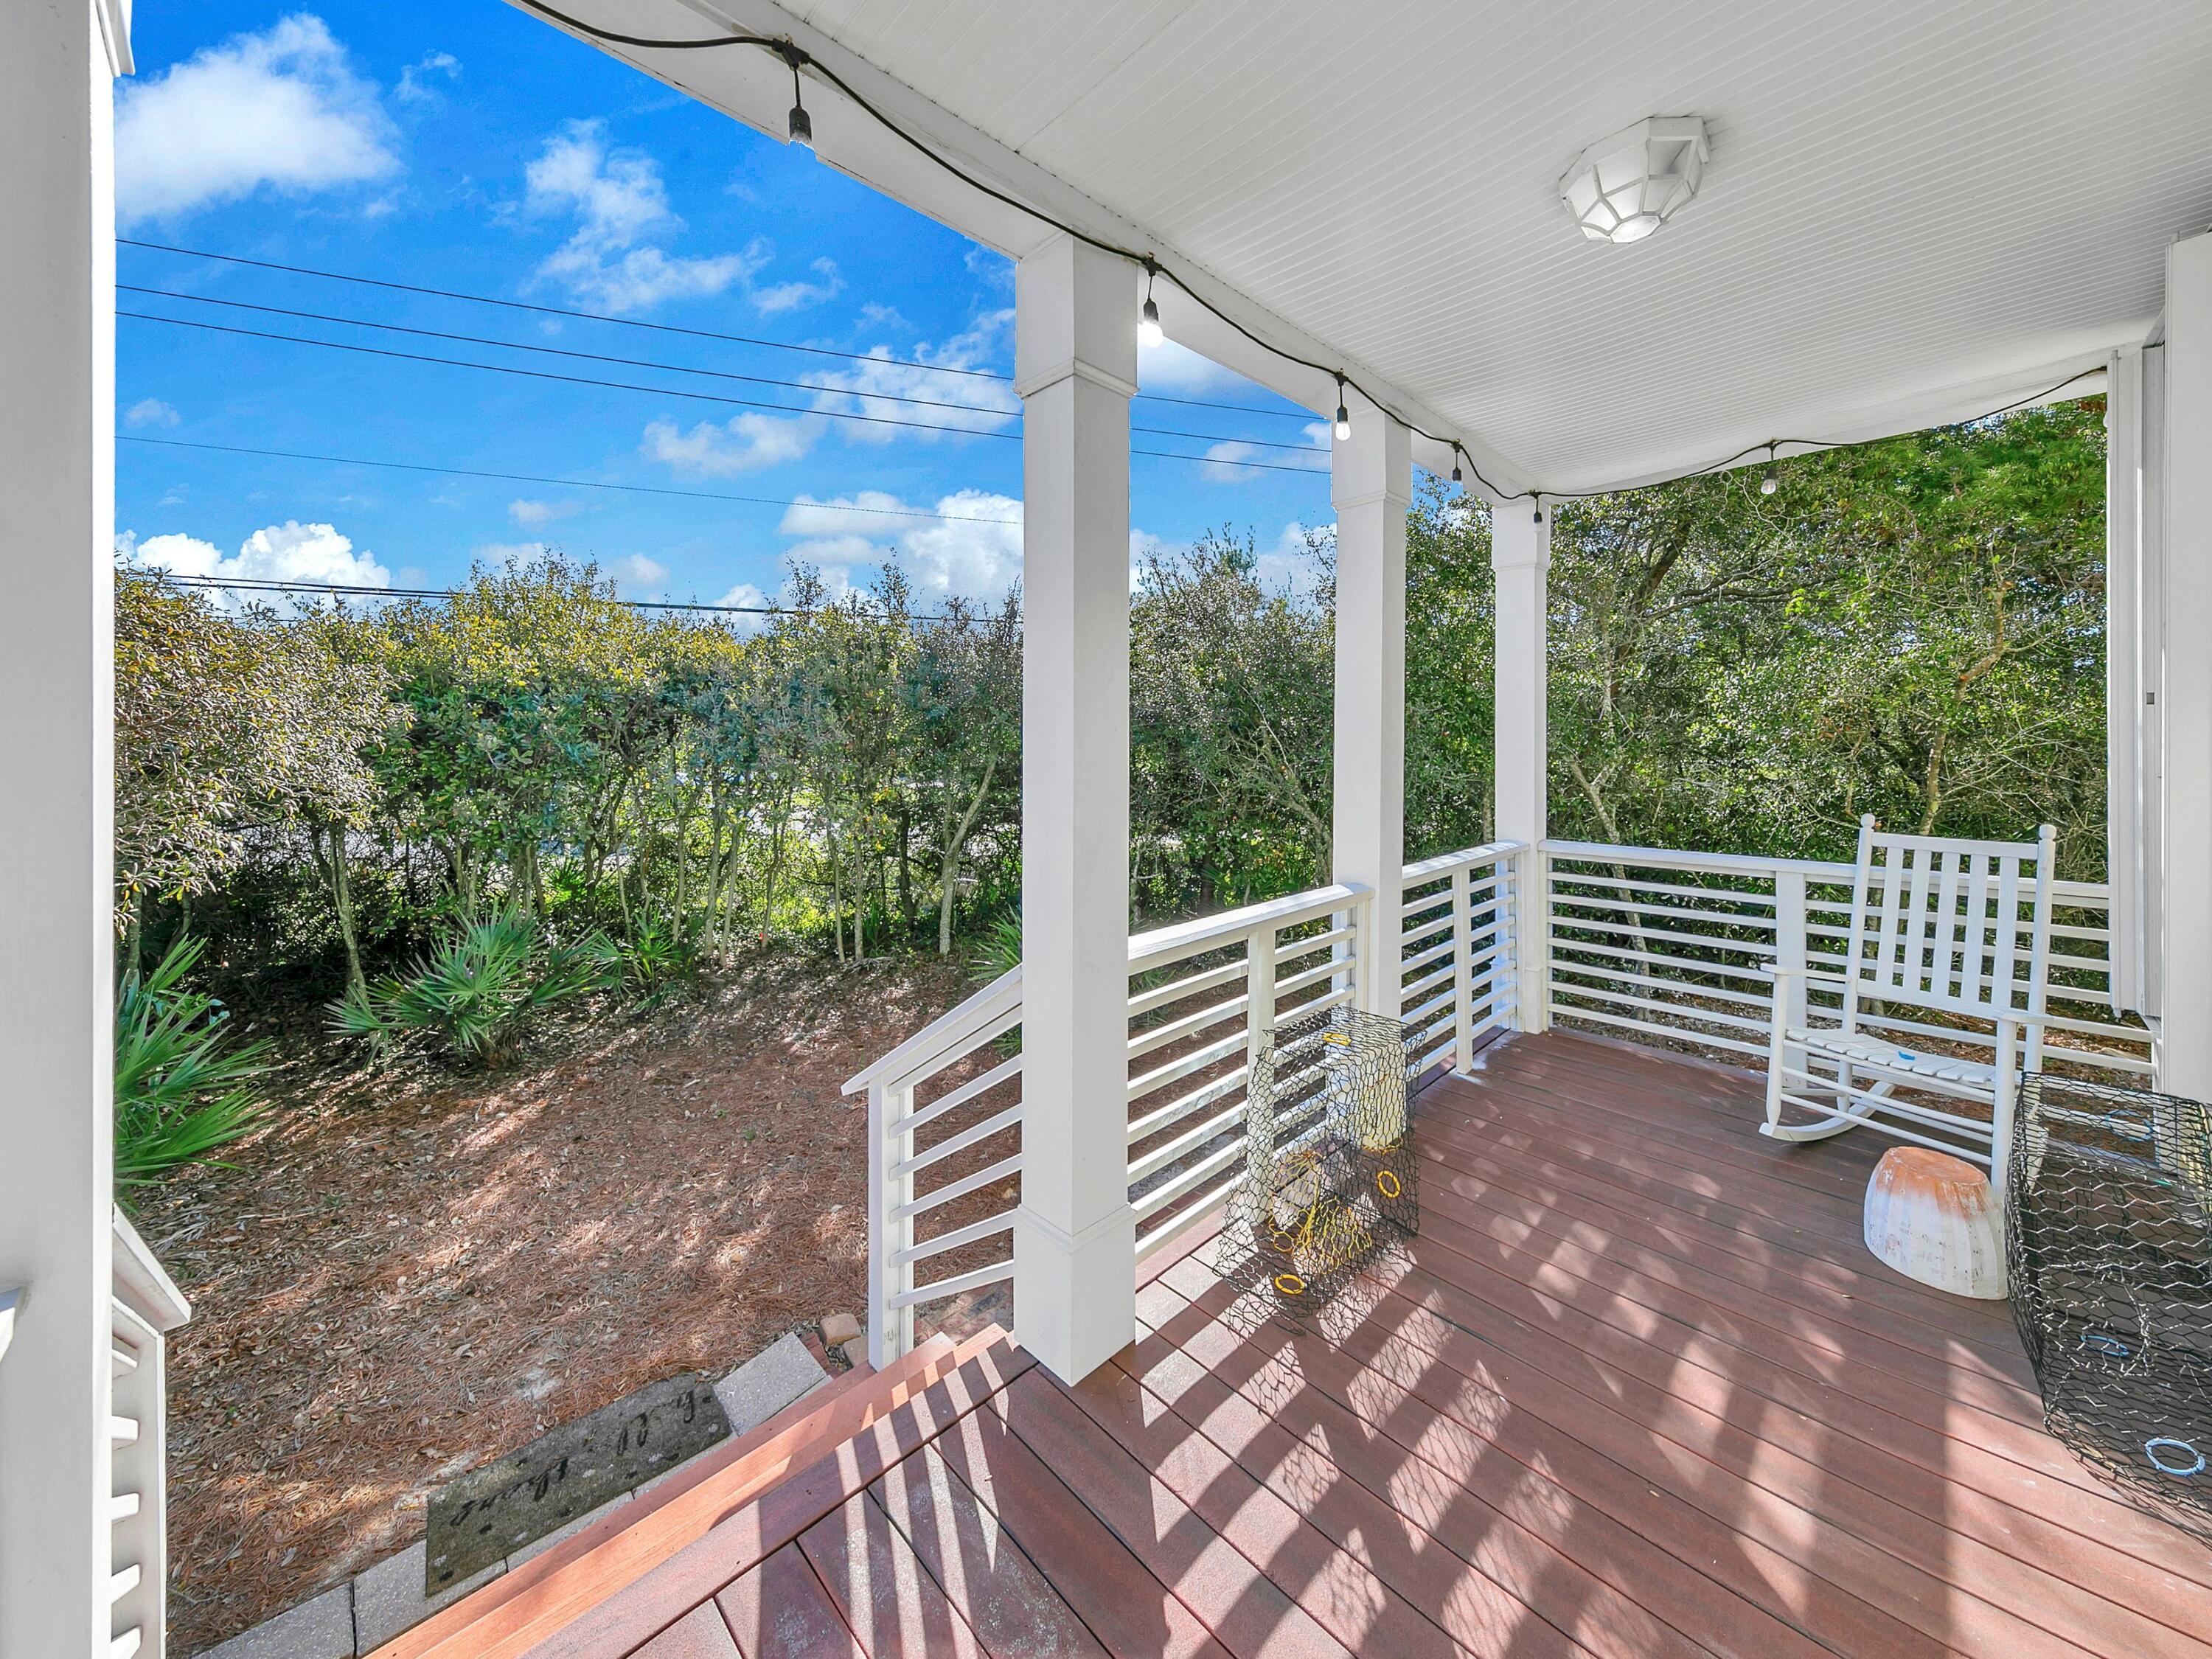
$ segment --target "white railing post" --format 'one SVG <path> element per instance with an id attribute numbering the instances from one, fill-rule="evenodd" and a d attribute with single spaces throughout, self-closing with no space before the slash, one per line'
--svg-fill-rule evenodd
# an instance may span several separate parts
<path id="1" fill-rule="evenodd" d="M 1515 994 L 1514 1030 L 1525 1033 L 1540 1033 L 1550 1028 L 1549 969 L 1552 945 L 1549 854 L 1540 845 L 1527 845 L 1513 854 L 1510 952 L 1502 952 L 1511 963 Z"/>
<path id="2" fill-rule="evenodd" d="M 1270 924 L 1255 931 L 1247 938 L 1246 1015 L 1248 1079 L 1255 1074 L 1261 1053 L 1268 1042 L 1275 1025 L 1277 929 Z"/>
<path id="3" fill-rule="evenodd" d="M 902 1212 L 911 1202 L 914 1190 L 913 1173 L 901 1170 L 913 1153 L 912 1132 L 893 1133 L 891 1128 L 912 1115 L 915 1088 L 910 1079 L 872 1082 L 867 1091 L 871 1154 L 869 1171 L 869 1307 L 868 1340 L 870 1364 L 879 1369 L 912 1349 L 914 1336 L 913 1308 L 898 1305 L 898 1299 L 909 1289 L 913 1275 L 901 1255 L 913 1244 L 913 1216 Z"/>
<path id="4" fill-rule="evenodd" d="M 166 1638 L 166 1405 L 165 1346 L 161 1333 L 118 1297 L 112 1304 L 112 1416 L 135 1424 L 136 1437 L 113 1446 L 111 1585 L 136 1569 L 136 1576 L 114 1600 L 111 1614 L 118 1633 L 128 1646 L 128 1632 L 137 1631 L 137 1641 L 131 1651 L 140 1659 L 162 1655 Z"/>
<path id="5" fill-rule="evenodd" d="M 1367 1007 L 1364 982 L 1379 970 L 1380 908 L 1374 893 L 1366 893 L 1346 916 L 1354 935 L 1342 947 L 1339 987 L 1348 993 L 1353 1007 Z"/>
<path id="6" fill-rule="evenodd" d="M 1808 1018 L 1807 876 L 1802 870 L 1784 869 L 1776 872 L 1777 964 L 1787 971 L 1775 980 L 1776 994 L 1784 999 L 1783 1024 L 1787 1030 L 1804 1030 Z M 1802 1074 L 1808 1060 L 1802 1045 L 1788 1045 L 1784 1051 L 1786 1066 Z"/>
<path id="7" fill-rule="evenodd" d="M 1472 1067 L 1474 1054 L 1473 978 L 1473 945 L 1474 932 L 1471 898 L 1471 868 L 1462 867 L 1454 871 L 1451 878 L 1452 938 L 1454 945 L 1455 1069 L 1464 1073 Z"/>
<path id="8" fill-rule="evenodd" d="M 117 1659 L 161 1659 L 166 1643 L 166 1334 L 190 1320 L 191 1305 L 118 1210 L 111 1222 L 112 1273 L 109 1305 L 106 1401 L 111 1455 L 109 1486 L 103 1497 L 109 1547 L 106 1590 L 111 1637 L 104 1650 Z"/>

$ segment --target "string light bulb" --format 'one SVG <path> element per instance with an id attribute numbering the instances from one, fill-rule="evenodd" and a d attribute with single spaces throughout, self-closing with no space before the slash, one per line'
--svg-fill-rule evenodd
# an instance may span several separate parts
<path id="1" fill-rule="evenodd" d="M 1776 493 L 1778 487 L 1778 474 L 1775 459 L 1773 446 L 1770 443 L 1768 461 L 1760 482 L 1760 491 L 1763 495 L 1771 495 Z"/>
<path id="2" fill-rule="evenodd" d="M 810 113 L 804 108 L 799 74 L 799 63 L 797 55 L 789 55 L 786 58 L 793 76 L 794 102 L 788 117 L 788 141 L 812 151 L 814 143 L 814 134 Z"/>
<path id="3" fill-rule="evenodd" d="M 1333 428 L 1334 437 L 1340 441 L 1348 441 L 1352 434 L 1351 420 L 1345 400 L 1345 378 L 1340 373 L 1335 375 L 1339 395 L 1339 401 L 1334 412 Z"/>
<path id="4" fill-rule="evenodd" d="M 1164 343 L 1164 336 L 1157 304 L 1152 295 L 1152 286 L 1157 267 L 1146 261 L 1147 283 L 1146 296 L 1142 304 L 1138 334 L 1140 347 L 1157 348 Z"/>
<path id="5" fill-rule="evenodd" d="M 1533 522 L 1540 526 L 1544 521 L 1540 495 L 1535 500 L 1535 505 L 1533 515 Z"/>

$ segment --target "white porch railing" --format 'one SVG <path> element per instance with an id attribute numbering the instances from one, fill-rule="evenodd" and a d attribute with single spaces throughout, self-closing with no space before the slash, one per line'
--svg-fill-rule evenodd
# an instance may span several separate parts
<path id="1" fill-rule="evenodd" d="M 1838 1002 L 1853 868 L 1848 865 L 1549 841 L 1540 849 L 1499 842 L 1406 866 L 1396 941 L 1401 1015 L 1413 1030 L 1419 1063 L 1466 1068 L 1486 1036 L 1502 1029 L 1541 1029 L 1554 1018 L 1696 1049 L 1757 1069 L 1765 1064 L 1774 980 L 1762 968 L 1778 960 L 1807 969 L 1794 983 L 1815 1004 Z M 1139 1261 L 1224 1202 L 1242 1171 L 1246 1081 L 1253 1054 L 1275 1021 L 1296 1012 L 1351 1002 L 1370 1007 L 1376 921 L 1366 890 L 1335 885 L 1133 936 L 1128 943 L 1129 1185 Z M 913 1346 L 916 1308 L 1012 1279 L 1012 1238 L 1021 1170 L 1021 971 L 1016 968 L 971 997 L 846 1084 L 869 1095 L 871 1360 L 879 1365 Z M 2149 1073 L 2148 1034 L 2111 1017 L 2103 887 L 2061 882 L 2051 960 L 2046 1066 L 2124 1081 Z M 1986 1038 L 1895 1018 L 1863 1023 L 1895 1035 L 1988 1045 Z"/>
<path id="2" fill-rule="evenodd" d="M 111 1528 L 108 1597 L 112 1607 L 110 1659 L 160 1659 L 166 1644 L 166 1480 L 165 1335 L 190 1318 L 189 1304 L 119 1211 L 113 1216 L 110 1432 L 112 1446 L 112 1487 L 108 1498 Z"/>
<path id="3" fill-rule="evenodd" d="M 1773 981 L 1761 969 L 1773 962 L 1804 970 L 1792 983 L 1814 1008 L 1839 1006 L 1853 874 L 1851 865 L 1553 841 L 1542 848 L 1540 908 L 1545 921 L 1548 1016 L 1682 1044 L 1764 1071 L 1769 1039 Z M 2148 1031 L 2112 1018 L 2107 890 L 2100 884 L 2056 883 L 2044 1062 L 2047 1069 L 2124 1085 L 2148 1079 L 2152 1070 Z M 1992 1035 L 1862 1012 L 1866 1029 L 1905 1040 L 1935 1038 L 1994 1054 Z M 1790 1011 L 1792 1025 L 1804 1023 L 1802 1007 Z"/>
<path id="4" fill-rule="evenodd" d="M 1338 884 L 1133 936 L 1129 942 L 1127 1127 L 1130 1201 L 1136 1215 L 1138 1260 L 1221 1205 L 1241 1174 L 1245 1085 L 1253 1054 L 1279 1018 L 1359 1000 L 1375 924 L 1366 889 Z M 1012 1236 L 1021 1172 L 1021 978 L 1018 968 L 1001 976 L 846 1084 L 868 1092 L 870 1164 L 870 1340 L 872 1362 L 880 1365 L 913 1346 L 916 1308 L 1012 1279 Z M 1500 844 L 1409 865 L 1398 930 L 1401 1004 L 1420 1029 L 1423 1060 L 1467 1063 L 1480 1037 L 1511 1020 L 1516 848 Z"/>

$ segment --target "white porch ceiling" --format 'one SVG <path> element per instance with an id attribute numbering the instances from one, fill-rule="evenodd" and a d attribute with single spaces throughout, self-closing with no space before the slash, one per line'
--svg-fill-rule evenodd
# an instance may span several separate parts
<path id="1" fill-rule="evenodd" d="M 2093 365 L 2154 325 L 2166 241 L 2212 223 L 2212 6 L 2204 0 L 1856 0 L 1856 3 L 1562 0 L 1541 6 L 1425 0 L 786 0 L 801 45 L 841 48 L 919 96 L 908 108 L 1024 194 L 1089 204 L 1291 329 L 1375 375 L 1528 483 L 1566 491 L 1662 477 L 1772 438 L 1848 439 L 1962 416 Z M 1649 114 L 1705 116 L 1713 147 L 1699 198 L 1655 238 L 1621 248 L 1583 240 L 1555 198 L 1556 179 L 1583 146 Z M 789 80 L 760 53 L 628 54 L 780 136 Z M 666 34 L 706 33 L 709 17 L 775 31 L 776 7 L 739 0 L 576 0 L 594 23 Z M 836 155 L 828 88 L 810 98 L 826 154 L 890 185 L 881 169 Z M 908 198 L 953 221 L 940 181 Z M 1318 404 L 1322 389 L 1295 379 L 1285 388 Z"/>

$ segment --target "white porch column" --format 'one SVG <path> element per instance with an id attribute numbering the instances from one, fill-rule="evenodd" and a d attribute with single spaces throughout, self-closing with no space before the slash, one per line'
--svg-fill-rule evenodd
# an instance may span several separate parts
<path id="1" fill-rule="evenodd" d="M 1127 1192 L 1129 635 L 1128 401 L 1136 390 L 1137 268 L 1060 236 L 1018 262 L 1017 282 L 1017 390 L 1024 400 L 1024 1170 L 1014 1235 L 1016 1335 L 1063 1381 L 1079 1381 L 1134 1338 L 1134 1222 Z"/>
<path id="2" fill-rule="evenodd" d="M 0 70 L 0 568 L 9 599 L 0 609 L 0 1291 L 21 1290 L 12 1341 L 0 1358 L 0 1655 L 82 1659 L 109 1652 L 112 1115 L 112 227 L 110 77 L 128 62 L 120 32 L 125 7 L 67 0 L 10 5 Z M 104 24 L 118 30 L 112 58 Z"/>
<path id="3" fill-rule="evenodd" d="M 1547 833 L 1547 579 L 1550 554 L 1550 521 L 1523 501 L 1492 504 L 1492 565 L 1494 579 L 1494 665 L 1493 755 L 1496 836 L 1527 843 L 1515 937 L 1517 994 L 1515 1029 L 1535 1032 L 1548 1029 L 1547 902 L 1540 844 Z"/>
<path id="4" fill-rule="evenodd" d="M 2163 716 L 2165 814 L 2162 914 L 2150 920 L 2163 946 L 2158 1078 L 2160 1089 L 2198 1100 L 2212 1099 L 2212 654 L 2200 647 L 2212 634 L 2212 234 L 2172 243 L 2167 252 L 2164 483 L 2164 619 L 2166 638 L 2192 646 L 2165 653 L 2160 706 Z"/>
<path id="5" fill-rule="evenodd" d="M 2108 362 L 2105 425 L 2107 447 L 2106 599 L 2106 602 L 2107 849 L 2110 981 L 2114 1005 L 2122 1009 L 2142 1010 L 2143 957 L 2142 802 L 2139 777 L 2144 708 L 2140 664 L 2142 642 L 2141 576 L 2142 549 L 2139 527 L 2142 354 L 2132 348 L 2112 354 Z"/>
<path id="6" fill-rule="evenodd" d="M 1332 501 L 1337 515 L 1333 822 L 1333 880 L 1364 885 L 1374 893 L 1357 977 L 1358 1006 L 1395 1019 L 1401 1012 L 1401 952 L 1404 790 L 1406 523 L 1411 496 L 1411 434 L 1406 427 L 1352 393 L 1357 406 L 1349 438 L 1334 441 L 1332 454 Z"/>

